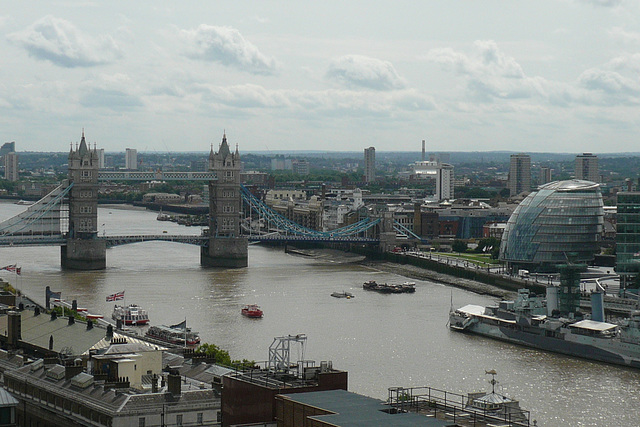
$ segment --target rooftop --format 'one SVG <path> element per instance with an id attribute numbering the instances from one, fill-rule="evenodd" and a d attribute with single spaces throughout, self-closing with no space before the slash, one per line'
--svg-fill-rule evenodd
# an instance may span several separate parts
<path id="1" fill-rule="evenodd" d="M 308 418 L 320 421 L 329 425 L 340 427 L 383 426 L 393 427 L 416 426 L 431 426 L 435 427 L 454 426 L 453 422 L 439 420 L 435 418 L 408 412 L 391 414 L 387 412 L 390 408 L 384 401 L 342 390 L 330 390 L 314 392 L 280 395 L 285 399 L 333 412 L 334 414 L 312 416 Z"/>

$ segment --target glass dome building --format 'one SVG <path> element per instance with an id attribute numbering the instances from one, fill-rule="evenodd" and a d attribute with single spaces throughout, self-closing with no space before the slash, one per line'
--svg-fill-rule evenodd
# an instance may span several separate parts
<path id="1" fill-rule="evenodd" d="M 506 262 L 512 271 L 521 268 L 536 271 L 555 271 L 556 264 L 565 264 L 569 260 L 576 263 L 585 263 L 593 260 L 594 254 L 599 253 L 601 236 L 604 224 L 604 212 L 601 192 L 598 183 L 580 180 L 568 180 L 552 182 L 541 186 L 524 199 L 514 211 L 508 222 L 501 241 L 499 259 Z"/>

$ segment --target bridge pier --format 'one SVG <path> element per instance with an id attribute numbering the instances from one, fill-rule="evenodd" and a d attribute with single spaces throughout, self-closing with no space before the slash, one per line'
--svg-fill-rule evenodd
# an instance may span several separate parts
<path id="1" fill-rule="evenodd" d="M 80 270 L 100 270 L 106 268 L 106 241 L 95 239 L 73 239 L 69 238 L 66 245 L 61 246 L 61 264 L 63 269 Z"/>
<path id="2" fill-rule="evenodd" d="M 209 245 L 201 248 L 201 265 L 205 267 L 243 268 L 248 266 L 248 242 L 246 237 L 212 237 L 209 241 Z"/>

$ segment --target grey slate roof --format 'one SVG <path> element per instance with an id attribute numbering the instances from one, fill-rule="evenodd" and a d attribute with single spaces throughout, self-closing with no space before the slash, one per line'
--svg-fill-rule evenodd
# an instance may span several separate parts
<path id="1" fill-rule="evenodd" d="M 0 387 L 0 407 L 4 407 L 17 406 L 19 403 L 19 401 L 11 395 L 8 391 L 3 388 Z"/>
<path id="2" fill-rule="evenodd" d="M 69 326 L 67 317 L 60 317 L 52 321 L 50 315 L 43 313 L 37 316 L 30 310 L 25 310 L 21 312 L 21 336 L 23 341 L 44 349 L 48 349 L 50 336 L 53 336 L 53 351 L 60 353 L 64 349 L 71 350 L 73 355 L 79 355 L 87 351 L 105 336 L 107 330 L 99 328 L 86 329 L 86 323 L 77 322 Z M 8 319 L 7 314 L 0 316 L 0 334 L 6 335 Z"/>

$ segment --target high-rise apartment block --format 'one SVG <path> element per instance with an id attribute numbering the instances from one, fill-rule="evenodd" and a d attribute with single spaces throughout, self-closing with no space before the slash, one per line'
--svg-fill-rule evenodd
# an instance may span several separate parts
<path id="1" fill-rule="evenodd" d="M 598 183 L 600 182 L 600 179 L 598 167 L 598 157 L 590 153 L 584 153 L 581 155 L 577 155 L 575 159 L 575 178 L 577 179 L 590 181 Z"/>
<path id="2" fill-rule="evenodd" d="M 444 163 L 439 163 L 439 167 L 437 168 L 436 181 L 436 198 L 439 200 L 449 200 L 453 199 L 454 195 L 454 169 L 452 165 Z"/>
<path id="3" fill-rule="evenodd" d="M 105 167 L 105 150 L 103 149 L 97 149 L 98 159 L 99 169 L 104 169 Z"/>
<path id="4" fill-rule="evenodd" d="M 135 149 L 126 148 L 125 163 L 125 169 L 130 170 L 137 170 L 137 150 Z"/>
<path id="5" fill-rule="evenodd" d="M 541 167 L 540 171 L 539 180 L 539 185 L 542 185 L 548 183 L 552 181 L 552 169 L 548 167 Z"/>
<path id="6" fill-rule="evenodd" d="M 510 165 L 507 186 L 512 197 L 523 192 L 531 192 L 531 160 L 529 155 L 523 154 L 515 154 L 510 156 Z"/>
<path id="7" fill-rule="evenodd" d="M 19 172 L 18 165 L 18 154 L 14 152 L 9 152 L 3 156 L 3 161 L 5 170 L 5 174 L 4 176 L 6 180 L 13 181 L 18 181 L 19 177 L 18 170 Z"/>
<path id="8" fill-rule="evenodd" d="M 364 166 L 365 180 L 367 183 L 375 181 L 375 147 L 370 147 L 365 149 L 364 150 Z"/>
<path id="9" fill-rule="evenodd" d="M 11 141 L 13 142 L 8 142 L 3 144 L 0 148 L 0 156 L 3 156 L 11 152 L 15 152 L 15 141 Z"/>
<path id="10" fill-rule="evenodd" d="M 292 169 L 294 174 L 303 175 L 308 175 L 309 173 L 309 162 L 306 160 L 293 160 L 292 163 Z"/>

